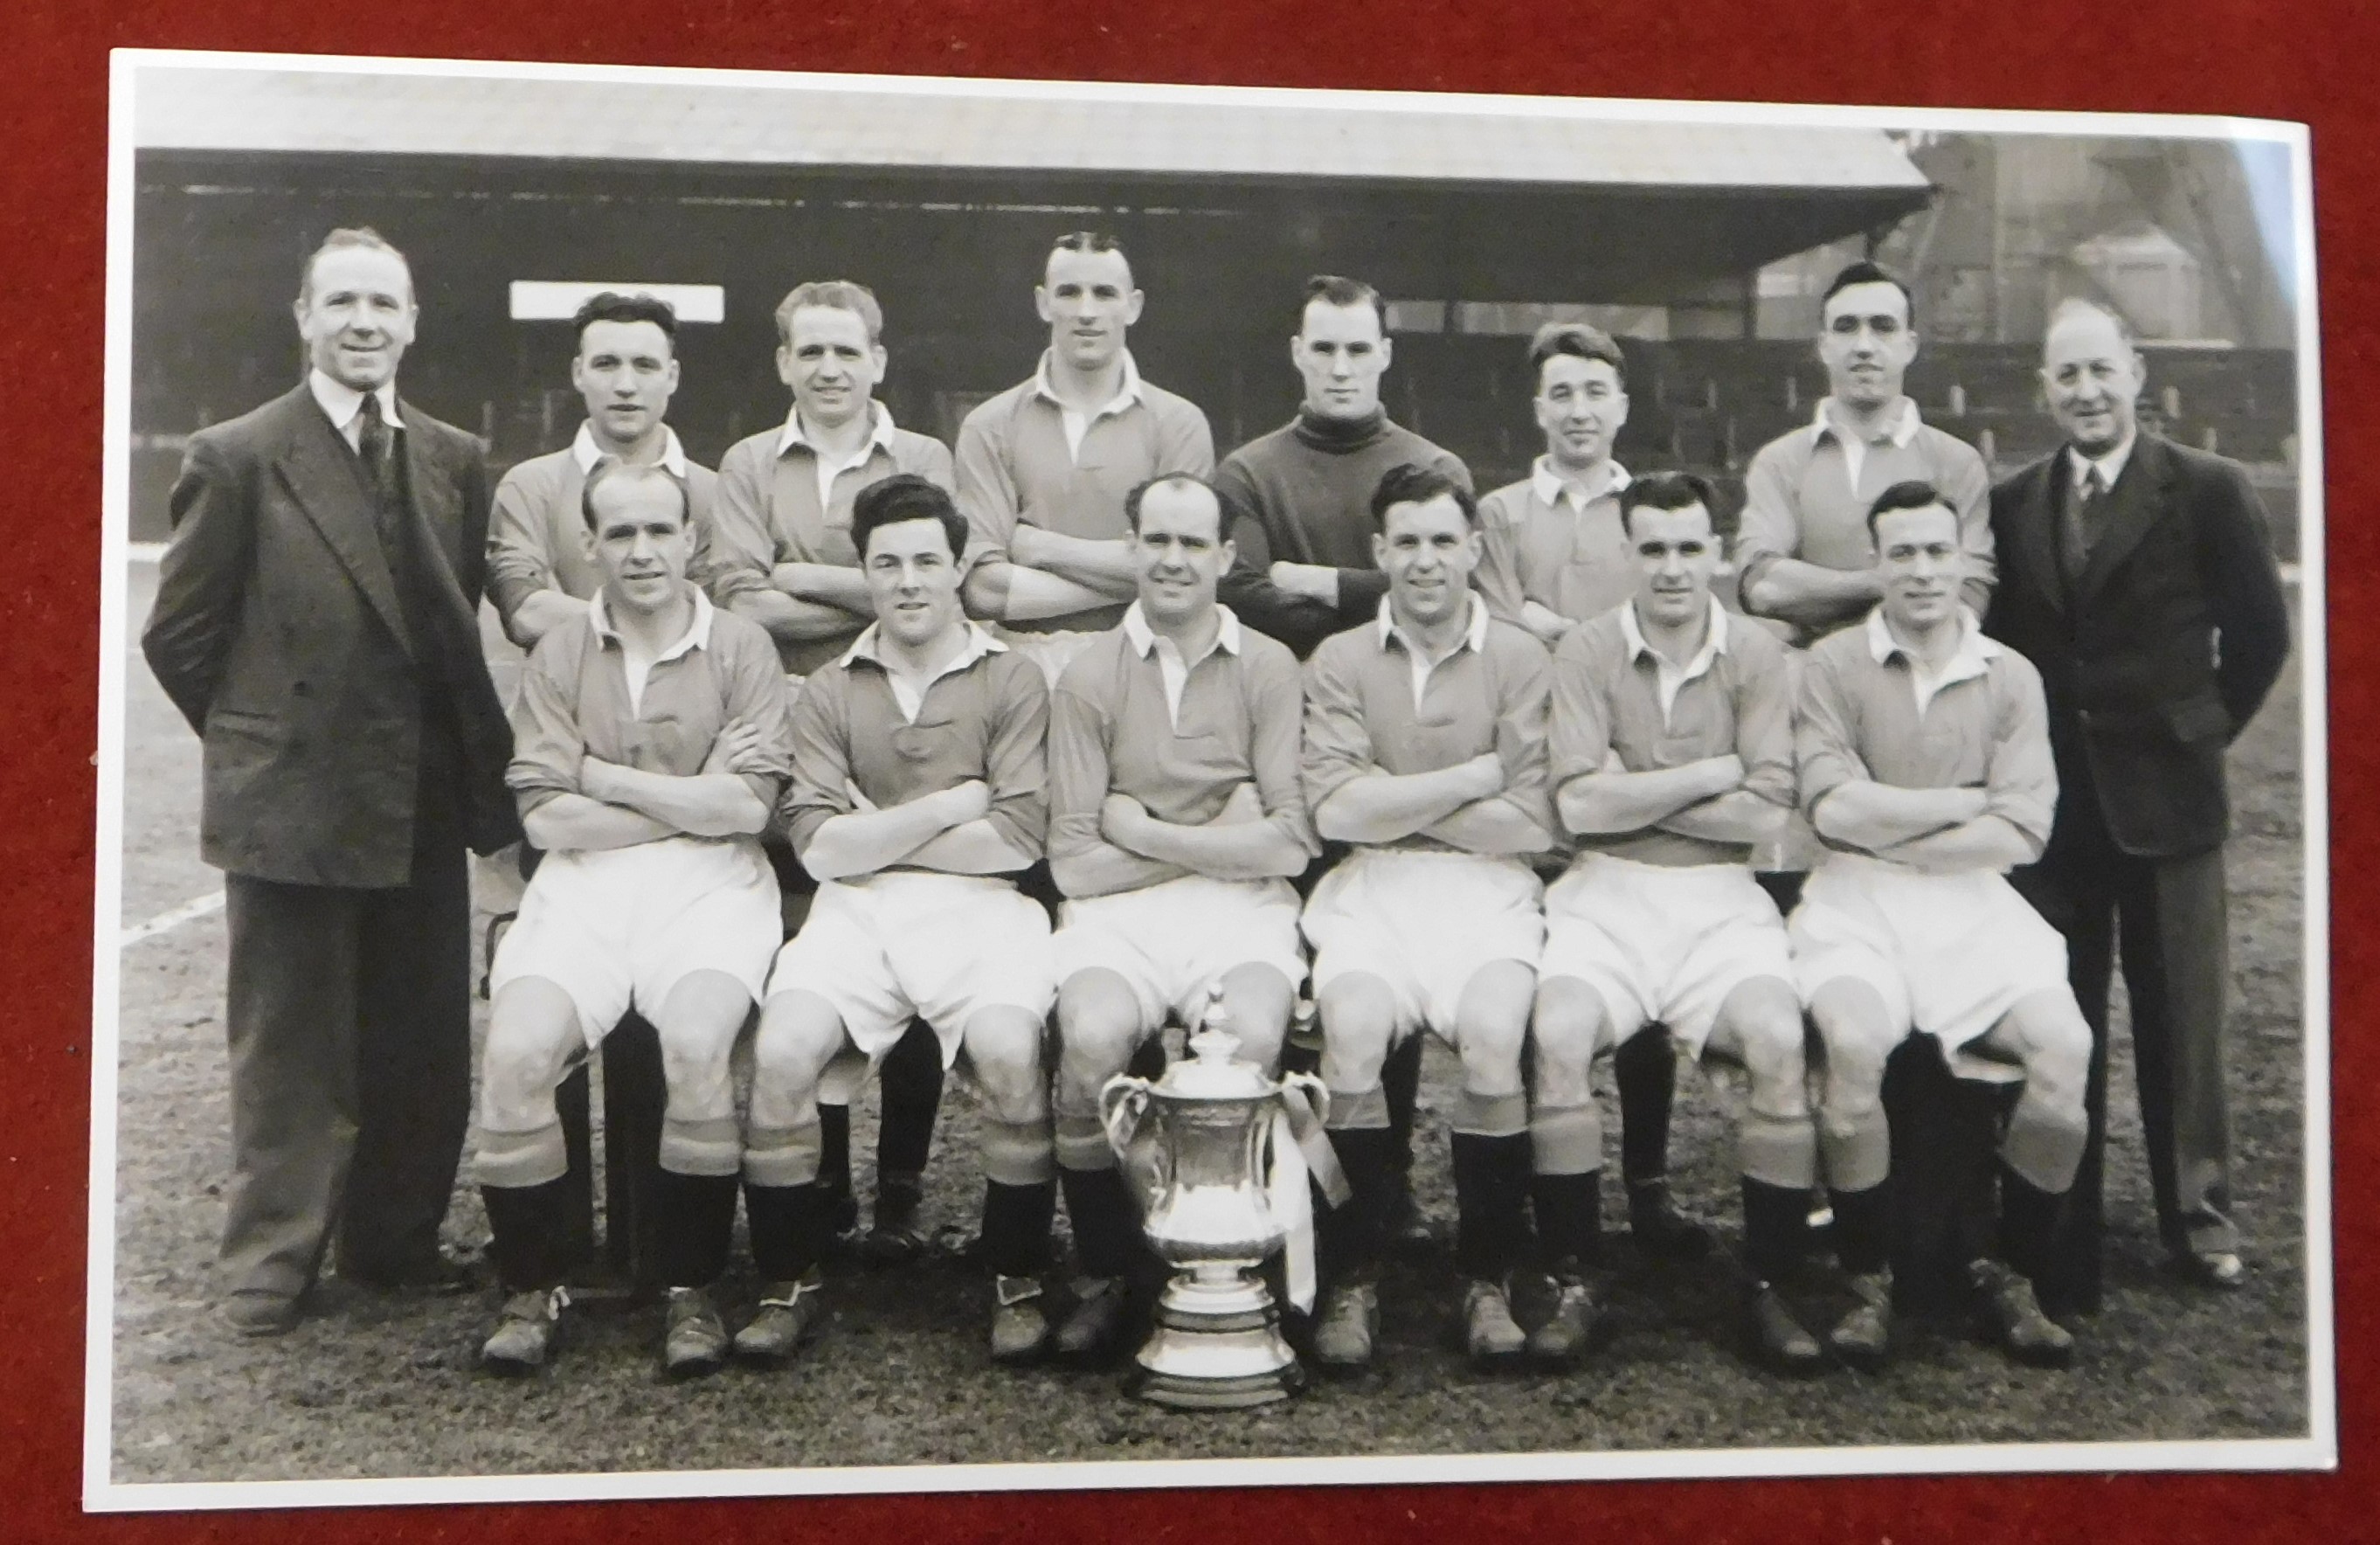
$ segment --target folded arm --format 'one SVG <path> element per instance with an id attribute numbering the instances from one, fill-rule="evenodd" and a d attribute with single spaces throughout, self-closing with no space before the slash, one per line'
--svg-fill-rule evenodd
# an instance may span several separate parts
<path id="1" fill-rule="evenodd" d="M 1980 820 L 1987 806 L 1986 791 L 1978 787 L 1908 788 L 1866 780 L 1852 780 L 1837 785 L 1818 799 L 1812 811 L 1813 824 L 1822 836 L 1876 855 L 1915 838 L 1925 837 Z"/>
<path id="2" fill-rule="evenodd" d="M 990 806 L 988 788 L 979 781 L 971 781 L 900 804 L 877 809 L 862 808 L 831 817 L 818 826 L 800 856 L 805 868 L 818 880 L 843 880 L 917 858 L 927 845 L 959 827 L 978 822 Z"/>
<path id="3" fill-rule="evenodd" d="M 1498 756 L 1490 751 L 1442 770 L 1401 775 L 1374 771 L 1343 782 L 1314 811 L 1317 830 L 1326 838 L 1361 844 L 1389 844 L 1425 831 L 1473 803 L 1495 798 L 1503 789 L 1503 770 Z"/>
<path id="4" fill-rule="evenodd" d="M 1787 823 L 1789 809 L 1750 790 L 1736 788 L 1681 809 L 1653 823 L 1658 829 L 1706 841 L 1731 844 L 1757 845 L 1777 836 Z"/>
<path id="5" fill-rule="evenodd" d="M 580 790 L 588 797 L 638 812 L 686 834 L 708 837 L 758 834 L 767 823 L 770 802 L 755 791 L 745 776 L 729 771 L 710 771 L 684 775 L 653 772 L 589 757 L 581 763 Z"/>
<path id="6" fill-rule="evenodd" d="M 554 793 L 524 814 L 522 825 L 528 843 L 547 852 L 603 851 L 636 845 L 681 834 L 681 829 L 641 811 L 567 791 Z"/>
<path id="7" fill-rule="evenodd" d="M 1114 604 L 1130 598 L 1134 591 L 1130 583 L 1096 587 L 1020 564 L 994 559 L 978 565 L 965 582 L 964 597 L 969 614 L 989 619 L 1017 622 L 1062 617 Z"/>
<path id="8" fill-rule="evenodd" d="M 2036 861 L 2042 845 L 2004 817 L 1986 815 L 1876 850 L 1876 856 L 1932 872 L 1950 872 L 1989 870 L 2002 872 Z"/>
<path id="9" fill-rule="evenodd" d="M 801 602 L 837 608 L 852 618 L 872 619 L 875 608 L 863 570 L 854 566 L 805 561 L 791 561 L 776 564 L 770 572 L 771 589 Z"/>
<path id="10" fill-rule="evenodd" d="M 1807 629 L 1828 628 L 1864 614 L 1880 600 L 1881 591 L 1874 574 L 1865 570 L 1837 570 L 1785 555 L 1771 555 L 1758 565 L 1743 585 L 1742 601 L 1746 613 L 1784 621 Z"/>
<path id="11" fill-rule="evenodd" d="M 1236 786 L 1221 809 L 1207 822 L 1195 824 L 1165 821 L 1155 816 L 1132 797 L 1111 793 L 1101 809 L 1101 832 L 1107 842 L 1147 859 L 1225 881 L 1293 877 L 1304 871 L 1309 857 L 1294 834 L 1266 817 L 1254 784 L 1244 782 Z"/>
<path id="12" fill-rule="evenodd" d="M 1568 830 L 1583 834 L 1628 833 L 1658 824 L 1682 811 L 1739 788 L 1745 772 L 1741 758 L 1731 753 L 1670 768 L 1628 772 L 1609 761 L 1604 771 L 1582 773 L 1566 781 L 1556 794 L 1557 811 Z"/>

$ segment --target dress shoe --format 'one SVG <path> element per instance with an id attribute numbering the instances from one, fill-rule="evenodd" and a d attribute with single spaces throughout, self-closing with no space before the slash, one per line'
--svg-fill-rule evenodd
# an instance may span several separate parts
<path id="1" fill-rule="evenodd" d="M 1530 1358 L 1550 1368 L 1572 1367 L 1587 1353 L 1600 1316 L 1600 1296 L 1594 1283 L 1583 1271 L 1557 1271 L 1552 1285 L 1554 1294 L 1550 1315 L 1527 1335 L 1525 1348 Z"/>
<path id="2" fill-rule="evenodd" d="M 1824 1370 L 1826 1355 L 1816 1340 L 1801 1323 L 1781 1294 L 1770 1283 L 1753 1283 L 1746 1292 L 1744 1318 L 1748 1343 L 1754 1361 L 1776 1373 L 1801 1378 Z"/>
<path id="3" fill-rule="evenodd" d="M 888 1181 L 880 1186 L 871 1226 L 859 1242 L 860 1255 L 870 1266 L 895 1267 L 912 1263 L 928 1254 L 931 1244 L 922 1223 L 922 1187 L 914 1182 Z"/>
<path id="4" fill-rule="evenodd" d="M 1970 1264 L 1969 1273 L 1987 1331 L 2015 1361 L 2034 1367 L 2064 1368 L 2070 1365 L 2075 1344 L 2073 1335 L 2043 1314 L 2030 1281 L 2000 1261 L 1981 1259 Z"/>
<path id="5" fill-rule="evenodd" d="M 498 1323 L 481 1348 L 481 1365 L 490 1372 L 507 1377 L 527 1376 L 544 1367 L 559 1340 L 562 1309 L 569 1303 L 566 1293 L 560 1288 L 528 1290 L 512 1295 L 505 1301 Z"/>
<path id="6" fill-rule="evenodd" d="M 766 1283 L 754 1318 L 735 1335 L 731 1348 L 737 1360 L 759 1367 L 777 1368 L 790 1361 L 802 1345 L 816 1334 L 824 1319 L 821 1302 L 822 1275 L 814 1268 L 798 1281 Z"/>
<path id="7" fill-rule="evenodd" d="M 2237 1253 L 2226 1251 L 2180 1253 L 2168 1258 L 2168 1270 L 2196 1285 L 2222 1291 L 2237 1291 L 2245 1285 L 2248 1274 L 2244 1262 Z"/>
<path id="8" fill-rule="evenodd" d="M 1326 1292 L 1313 1329 L 1312 1344 L 1317 1361 L 1327 1367 L 1344 1369 L 1359 1368 L 1368 1363 L 1373 1356 L 1378 1320 L 1377 1286 L 1369 1282 L 1348 1282 L 1334 1285 Z"/>
<path id="9" fill-rule="evenodd" d="M 1073 1283 L 1075 1307 L 1055 1334 L 1055 1350 L 1062 1358 L 1077 1363 L 1097 1362 L 1113 1351 L 1122 1338 L 1126 1324 L 1130 1297 L 1125 1281 L 1120 1277 L 1083 1277 Z"/>
<path id="10" fill-rule="evenodd" d="M 694 1378 L 716 1372 L 725 1365 L 731 1341 L 709 1289 L 674 1286 L 669 1289 L 662 1359 L 664 1375 L 673 1379 Z"/>
<path id="11" fill-rule="evenodd" d="M 996 1363 L 1014 1366 L 1036 1361 L 1047 1348 L 1051 1333 L 1041 1301 L 1042 1286 L 1036 1278 L 1002 1275 L 995 1277 L 995 1306 L 990 1330 L 990 1356 Z"/>
<path id="12" fill-rule="evenodd" d="M 294 1327 L 299 1317 L 298 1296 L 257 1289 L 240 1289 L 230 1294 L 220 1310 L 225 1322 L 243 1336 L 258 1339 L 282 1335 Z"/>
<path id="13" fill-rule="evenodd" d="M 1893 1283 L 1889 1268 L 1876 1272 L 1854 1274 L 1848 1283 L 1857 1302 L 1829 1332 L 1828 1341 L 1836 1356 L 1849 1366 L 1871 1372 L 1882 1368 L 1890 1356 Z"/>
<path id="14" fill-rule="evenodd" d="M 1689 1261 L 1703 1259 L 1713 1244 L 1709 1231 L 1677 1210 L 1665 1178 L 1640 1183 L 1629 1182 L 1627 1186 L 1632 1235 L 1645 1254 L 1654 1259 L 1673 1261 Z"/>

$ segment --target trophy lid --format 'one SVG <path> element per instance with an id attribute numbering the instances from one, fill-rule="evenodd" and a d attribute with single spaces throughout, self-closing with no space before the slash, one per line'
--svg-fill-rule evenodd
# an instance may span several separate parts
<path id="1" fill-rule="evenodd" d="M 1257 1063 L 1237 1057 L 1241 1039 L 1230 1028 L 1230 1015 L 1222 1001 L 1223 987 L 1218 982 L 1210 986 L 1208 1004 L 1186 1043 L 1190 1055 L 1170 1065 L 1153 1091 L 1160 1098 L 1196 1100 L 1241 1100 L 1259 1098 L 1274 1092 L 1276 1086 Z"/>

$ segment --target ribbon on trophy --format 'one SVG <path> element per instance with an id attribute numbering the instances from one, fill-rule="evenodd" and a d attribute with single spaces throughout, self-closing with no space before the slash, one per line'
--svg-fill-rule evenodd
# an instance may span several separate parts
<path id="1" fill-rule="evenodd" d="M 1317 1295 L 1314 1218 L 1308 1179 L 1320 1186 L 1330 1207 L 1343 1206 L 1353 1193 L 1324 1130 L 1330 1097 L 1319 1082 L 1309 1075 L 1292 1075 L 1283 1082 L 1269 1139 L 1270 1162 L 1267 1181 L 1268 1205 L 1284 1231 L 1283 1255 L 1288 1296 L 1301 1312 L 1311 1312 Z"/>

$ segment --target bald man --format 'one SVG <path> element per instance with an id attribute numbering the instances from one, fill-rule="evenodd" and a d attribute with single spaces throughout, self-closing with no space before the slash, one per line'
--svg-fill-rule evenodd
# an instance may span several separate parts
<path id="1" fill-rule="evenodd" d="M 2039 1285 L 2052 1312 L 2094 1310 L 2100 1300 L 2100 1210 L 2111 955 L 2120 935 L 2143 1128 L 2161 1237 L 2173 1271 L 2207 1287 L 2234 1288 L 2245 1279 L 2228 1181 L 2229 1130 L 2221 1064 L 2228 979 L 2223 844 L 2228 829 L 2224 750 L 2262 704 L 2286 660 L 2291 628 L 2265 514 L 2242 466 L 2139 430 L 2135 404 L 2146 383 L 2141 358 L 2120 320 L 2097 306 L 2072 300 L 2055 312 L 2045 342 L 2042 383 L 2067 443 L 1993 490 L 1990 513 L 2002 565 L 1987 630 L 2031 659 L 2043 675 L 2061 800 L 2042 861 L 2017 876 L 2021 888 L 2067 937 L 2073 989 L 2093 1031 L 2088 1141 L 2063 1235 Z"/>

